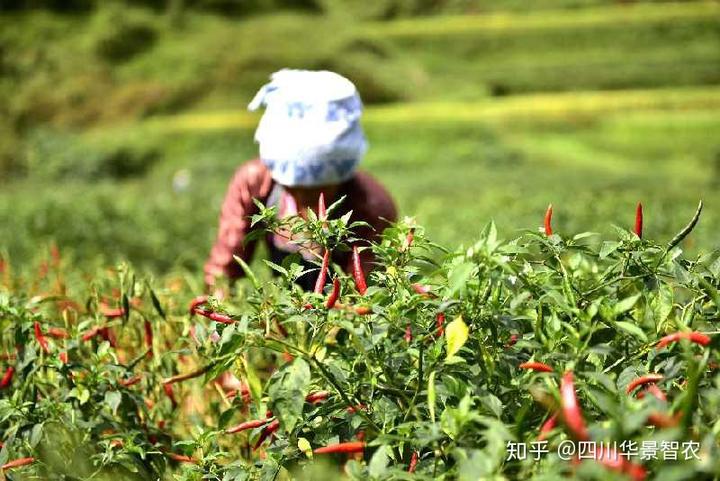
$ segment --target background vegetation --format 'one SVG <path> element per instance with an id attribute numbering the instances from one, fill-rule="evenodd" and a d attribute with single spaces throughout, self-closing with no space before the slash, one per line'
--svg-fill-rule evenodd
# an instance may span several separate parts
<path id="1" fill-rule="evenodd" d="M 451 245 L 470 242 L 492 217 L 504 236 L 521 227 L 539 225 L 547 203 L 554 203 L 558 230 L 576 232 L 632 223 L 634 204 L 641 199 L 646 204 L 647 234 L 654 238 L 669 237 L 686 221 L 700 197 L 707 203 L 704 218 L 691 240 L 709 247 L 719 244 L 717 234 L 720 107 L 720 5 L 716 2 L 614 2 L 606 0 L 543 0 L 529 4 L 512 0 L 350 0 L 167 0 L 114 2 L 17 0 L 0 3 L 0 248 L 17 269 L 53 241 L 82 268 L 127 259 L 158 274 L 177 267 L 198 270 L 215 235 L 218 208 L 233 169 L 257 153 L 251 137 L 257 118 L 244 112 L 245 105 L 271 72 L 283 67 L 337 70 L 355 80 L 367 105 L 365 126 L 372 146 L 363 164 L 389 186 L 403 214 L 416 216 L 434 240 Z"/>

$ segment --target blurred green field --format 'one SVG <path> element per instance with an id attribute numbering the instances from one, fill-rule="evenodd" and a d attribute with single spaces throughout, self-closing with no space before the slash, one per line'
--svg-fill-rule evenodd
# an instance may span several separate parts
<path id="1" fill-rule="evenodd" d="M 0 248 L 20 270 L 55 241 L 80 269 L 125 259 L 153 272 L 200 268 L 214 237 L 219 206 L 233 169 L 256 154 L 251 132 L 258 117 L 243 112 L 245 103 L 270 72 L 282 66 L 335 69 L 355 79 L 368 104 L 365 126 L 372 147 L 362 165 L 387 184 L 404 214 L 415 216 L 435 241 L 451 246 L 472 241 L 485 223 L 494 218 L 503 236 L 512 236 L 518 229 L 539 227 L 547 204 L 554 203 L 556 231 L 567 234 L 590 230 L 612 234 L 612 224 L 630 227 L 636 201 L 646 204 L 646 236 L 667 239 L 684 225 L 702 197 L 707 208 L 687 247 L 706 250 L 720 245 L 715 223 L 720 216 L 720 27 L 718 2 L 612 4 L 595 1 L 566 10 L 561 1 L 526 11 L 506 1 L 479 17 L 447 16 L 356 22 L 341 30 L 343 16 L 288 13 L 229 19 L 205 13 L 189 15 L 179 31 L 154 13 L 135 8 L 83 17 L 34 12 L 0 18 L 0 39 L 9 47 L 2 58 L 13 74 L 0 76 L 0 86 L 10 128 L 4 135 L 5 180 L 0 183 Z M 97 59 L 97 45 L 115 14 L 125 22 L 151 25 L 156 36 L 152 46 L 119 62 Z"/>

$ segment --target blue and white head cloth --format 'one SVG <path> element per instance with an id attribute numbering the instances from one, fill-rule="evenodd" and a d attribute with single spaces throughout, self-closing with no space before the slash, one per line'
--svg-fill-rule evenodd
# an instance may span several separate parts
<path id="1" fill-rule="evenodd" d="M 315 186 L 339 183 L 350 178 L 367 149 L 367 144 L 360 122 L 362 103 L 356 88 L 352 82 L 338 74 L 327 71 L 313 71 L 284 69 L 272 74 L 270 82 L 262 87 L 248 106 L 249 110 L 254 111 L 264 105 L 266 109 L 255 134 L 255 140 L 259 144 L 260 158 L 270 170 L 275 181 L 286 186 Z"/>

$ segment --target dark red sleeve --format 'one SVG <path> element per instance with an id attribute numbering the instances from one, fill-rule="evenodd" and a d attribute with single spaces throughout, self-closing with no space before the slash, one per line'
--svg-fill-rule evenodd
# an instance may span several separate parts
<path id="1" fill-rule="evenodd" d="M 225 276 L 232 280 L 242 276 L 242 270 L 232 256 L 238 256 L 246 261 L 250 260 L 255 247 L 254 242 L 244 246 L 243 242 L 250 229 L 250 221 L 249 217 L 257 212 L 253 199 L 265 202 L 273 186 L 273 182 L 269 171 L 258 158 L 244 164 L 237 169 L 229 185 L 221 210 L 217 237 L 204 268 L 206 286 L 213 286 L 218 277 Z"/>

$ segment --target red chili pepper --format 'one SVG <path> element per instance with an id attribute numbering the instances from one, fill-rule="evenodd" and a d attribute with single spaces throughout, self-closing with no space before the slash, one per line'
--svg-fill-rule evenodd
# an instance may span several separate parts
<path id="1" fill-rule="evenodd" d="M 24 457 L 26 458 L 21 458 L 10 461 L 1 466 L 0 469 L 7 470 L 28 465 L 32 464 L 36 459 L 32 457 Z"/>
<path id="2" fill-rule="evenodd" d="M 100 311 L 102 315 L 109 319 L 124 317 L 126 311 L 122 308 L 110 308 L 105 305 L 100 305 Z"/>
<path id="3" fill-rule="evenodd" d="M 69 361 L 68 353 L 67 351 L 63 351 L 59 353 L 59 357 L 60 361 L 64 364 L 67 364 Z"/>
<path id="4" fill-rule="evenodd" d="M 408 249 L 412 246 L 414 239 L 414 237 L 415 227 L 411 228 L 406 236 L 405 242 L 403 247 L 403 251 L 407 250 Z"/>
<path id="5" fill-rule="evenodd" d="M 429 287 L 418 283 L 414 283 L 410 285 L 414 292 L 424 297 L 435 297 L 430 291 Z"/>
<path id="6" fill-rule="evenodd" d="M 634 233 L 640 238 L 642 238 L 643 232 L 643 208 L 642 203 L 638 202 L 636 209 L 635 224 Z"/>
<path id="7" fill-rule="evenodd" d="M 631 462 L 626 459 L 626 455 L 619 454 L 614 448 L 601 448 L 599 452 L 596 454 L 595 459 L 604 466 L 612 470 L 627 474 L 634 481 L 643 481 L 646 476 L 646 471 L 641 465 Z"/>
<path id="8" fill-rule="evenodd" d="M 410 473 L 414 473 L 416 469 L 418 461 L 418 453 L 417 451 L 413 451 L 409 464 L 407 472 Z"/>
<path id="9" fill-rule="evenodd" d="M 411 325 L 409 324 L 407 324 L 404 336 L 404 340 L 408 343 L 410 343 L 411 342 L 413 338 Z"/>
<path id="10" fill-rule="evenodd" d="M 371 314 L 373 309 L 369 306 L 357 306 L 355 307 L 354 308 L 354 312 L 359 315 L 364 315 Z"/>
<path id="11" fill-rule="evenodd" d="M 341 284 L 339 279 L 337 276 L 333 281 L 333 286 L 332 290 L 327 299 L 325 305 L 326 309 L 332 309 L 335 305 L 340 295 L 341 288 Z"/>
<path id="12" fill-rule="evenodd" d="M 45 353 L 49 353 L 49 345 L 47 340 L 44 336 L 39 322 L 35 321 L 34 324 L 34 334 L 37 341 Z"/>
<path id="13" fill-rule="evenodd" d="M 217 322 L 225 324 L 231 324 L 236 321 L 230 317 L 226 315 L 203 309 L 196 308 L 194 312 L 197 314 L 210 319 Z"/>
<path id="14" fill-rule="evenodd" d="M 360 410 L 367 411 L 367 406 L 363 404 L 359 404 L 355 406 L 351 406 L 347 408 L 347 412 L 351 414 L 355 413 Z"/>
<path id="15" fill-rule="evenodd" d="M 364 295 L 367 289 L 367 286 L 363 269 L 359 253 L 357 246 L 353 246 L 352 261 L 353 267 L 352 265 L 353 276 L 357 290 L 362 295 Z"/>
<path id="16" fill-rule="evenodd" d="M 623 472 L 629 476 L 633 481 L 644 481 L 647 476 L 647 471 L 642 465 L 634 463 L 629 461 L 624 461 Z"/>
<path id="17" fill-rule="evenodd" d="M 306 396 L 305 401 L 314 404 L 327 400 L 331 392 L 325 391 L 318 391 L 309 394 Z"/>
<path id="18" fill-rule="evenodd" d="M 206 295 L 202 295 L 204 296 L 199 296 L 192 299 L 189 305 L 189 312 L 191 316 L 195 314 L 195 309 L 199 306 L 208 302 L 208 296 Z"/>
<path id="19" fill-rule="evenodd" d="M 544 220 L 544 228 L 546 236 L 551 236 L 553 233 L 551 222 L 552 220 L 553 211 L 552 204 L 550 204 L 547 209 L 546 212 Z"/>
<path id="20" fill-rule="evenodd" d="M 4 375 L 0 381 L 0 389 L 3 389 L 9 386 L 11 383 L 14 375 L 15 369 L 13 366 L 8 366 L 5 371 Z"/>
<path id="21" fill-rule="evenodd" d="M 547 364 L 541 362 L 533 361 L 530 361 L 522 363 L 517 367 L 524 369 L 533 370 L 541 372 L 554 372 L 553 368 Z"/>
<path id="22" fill-rule="evenodd" d="M 707 346 L 711 341 L 710 337 L 702 333 L 698 332 L 678 332 L 665 336 L 661 338 L 657 345 L 657 349 L 661 349 L 671 343 L 677 342 L 682 339 L 685 339 L 697 344 L 699 344 L 703 346 Z"/>
<path id="23" fill-rule="evenodd" d="M 174 410 L 176 408 L 178 404 L 174 394 L 174 392 L 172 384 L 166 383 L 167 384 L 163 384 L 163 389 L 166 396 L 170 399 L 172 407 Z"/>
<path id="24" fill-rule="evenodd" d="M 117 342 L 116 337 L 112 328 L 108 327 L 104 327 L 98 330 L 98 334 L 114 348 L 117 347 Z"/>
<path id="25" fill-rule="evenodd" d="M 647 421 L 650 425 L 661 428 L 668 428 L 677 426 L 680 422 L 682 413 L 680 412 L 676 413 L 676 415 L 672 416 L 657 411 L 649 414 L 647 418 Z"/>
<path id="26" fill-rule="evenodd" d="M 137 375 L 130 378 L 121 380 L 118 383 L 124 387 L 129 387 L 134 385 L 140 382 L 141 380 L 141 376 Z"/>
<path id="27" fill-rule="evenodd" d="M 549 433 L 556 427 L 558 415 L 554 414 L 546 420 L 541 427 L 539 432 L 538 441 L 542 441 L 545 440 Z"/>
<path id="28" fill-rule="evenodd" d="M 227 373 L 228 380 L 233 378 L 235 379 L 229 382 L 224 381 L 220 382 L 223 389 L 227 393 L 228 397 L 232 397 L 236 396 L 239 392 L 242 400 L 244 404 L 249 404 L 251 399 L 251 395 L 250 390 L 248 385 L 238 380 L 234 376 L 229 373 Z"/>
<path id="29" fill-rule="evenodd" d="M 663 391 L 655 384 L 649 384 L 645 389 L 638 392 L 637 397 L 639 399 L 643 399 L 646 393 L 653 395 L 656 398 L 661 401 L 667 401 L 667 397 Z"/>
<path id="30" fill-rule="evenodd" d="M 576 439 L 581 441 L 588 440 L 589 438 L 582 414 L 576 395 L 573 375 L 573 371 L 567 371 L 563 376 L 561 380 L 560 390 L 563 419 L 570 432 Z"/>
<path id="31" fill-rule="evenodd" d="M 47 331 L 47 335 L 55 339 L 65 339 L 69 337 L 68 333 L 65 329 L 57 327 L 49 327 Z"/>
<path id="32" fill-rule="evenodd" d="M 358 453 L 363 452 L 366 446 L 366 443 L 362 441 L 356 441 L 354 442 L 348 442 L 335 444 L 331 444 L 314 450 L 313 453 L 316 454 L 349 453 Z"/>
<path id="33" fill-rule="evenodd" d="M 506 349 L 508 349 L 515 345 L 517 342 L 519 338 L 520 337 L 516 334 L 511 334 L 509 339 L 506 345 L 505 346 Z"/>
<path id="34" fill-rule="evenodd" d="M 323 192 L 321 192 L 318 199 L 318 219 L 322 221 L 326 221 L 327 217 L 326 207 L 325 202 L 325 197 Z"/>
<path id="35" fill-rule="evenodd" d="M 153 337 L 154 339 L 152 325 L 149 320 L 144 320 L 144 326 L 145 346 L 149 349 L 148 354 L 149 358 L 153 356 Z"/>
<path id="36" fill-rule="evenodd" d="M 436 315 L 436 332 L 438 337 L 440 337 L 444 334 L 444 330 L 445 314 L 441 312 Z"/>
<path id="37" fill-rule="evenodd" d="M 279 420 L 275 419 L 263 429 L 256 443 L 253 448 L 253 450 L 257 450 L 261 446 L 265 440 L 278 430 L 279 426 Z"/>
<path id="38" fill-rule="evenodd" d="M 663 376 L 659 374 L 649 374 L 638 377 L 629 383 L 626 389 L 626 393 L 629 394 L 637 387 L 652 383 L 655 383 L 663 379 Z"/>
<path id="39" fill-rule="evenodd" d="M 233 434 L 247 430 L 256 428 L 261 427 L 265 425 L 270 422 L 270 419 L 261 419 L 259 420 L 252 420 L 241 423 L 237 425 L 226 430 L 226 434 Z"/>
<path id="40" fill-rule="evenodd" d="M 189 456 L 185 455 L 182 455 L 174 453 L 167 453 L 167 456 L 171 459 L 178 462 L 183 463 L 188 463 L 197 464 L 197 461 L 193 458 Z"/>
<path id="41" fill-rule="evenodd" d="M 98 335 L 99 332 L 101 328 L 96 326 L 85 332 L 81 337 L 82 341 L 88 341 Z"/>
<path id="42" fill-rule="evenodd" d="M 330 256 L 330 251 L 326 249 L 323 258 L 319 274 L 314 287 L 314 293 L 322 294 L 326 281 L 326 277 L 329 264 Z"/>

